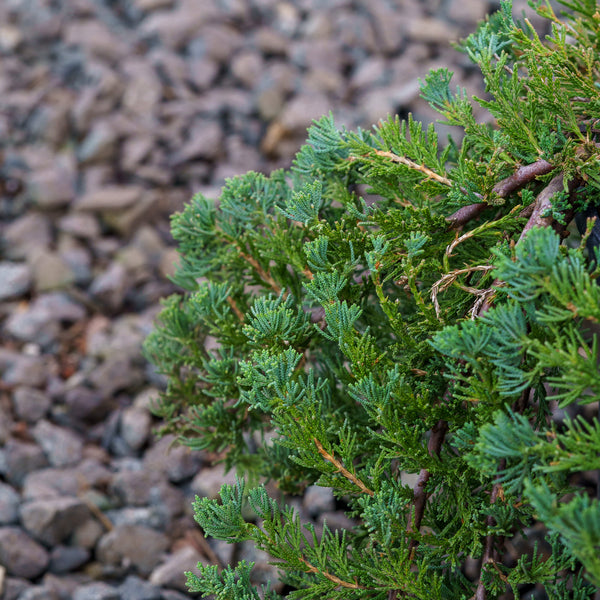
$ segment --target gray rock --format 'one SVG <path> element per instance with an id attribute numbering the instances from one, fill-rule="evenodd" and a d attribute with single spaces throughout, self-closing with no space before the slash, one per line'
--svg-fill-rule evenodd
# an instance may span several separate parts
<path id="1" fill-rule="evenodd" d="M 76 433 L 69 429 L 54 425 L 46 420 L 42 420 L 37 423 L 32 432 L 35 439 L 44 451 L 51 465 L 56 467 L 71 466 L 77 464 L 82 458 L 83 441 Z"/>
<path id="2" fill-rule="evenodd" d="M 76 280 L 75 273 L 71 267 L 58 253 L 46 251 L 35 251 L 30 258 L 30 262 L 33 274 L 34 285 L 37 292 L 44 292 L 67 287 Z"/>
<path id="3" fill-rule="evenodd" d="M 114 587 L 102 582 L 94 582 L 82 586 L 75 591 L 72 600 L 120 600 L 120 595 L 116 587 Z"/>
<path id="4" fill-rule="evenodd" d="M 205 0 L 200 4 L 194 0 L 188 0 L 179 3 L 175 10 L 163 11 L 158 11 L 148 16 L 141 24 L 141 32 L 145 34 L 153 34 L 158 35 L 163 43 L 169 47 L 176 49 L 182 49 L 205 23 L 214 18 L 219 16 L 219 12 L 213 0 Z"/>
<path id="5" fill-rule="evenodd" d="M 310 515 L 314 517 L 323 512 L 333 510 L 335 506 L 335 499 L 332 490 L 329 488 L 314 485 L 306 488 L 303 497 L 303 505 Z"/>
<path id="6" fill-rule="evenodd" d="M 43 585 L 39 585 L 28 588 L 19 595 L 19 600 L 59 600 L 58 595 L 52 590 Z"/>
<path id="7" fill-rule="evenodd" d="M 55 593 L 60 600 L 72 600 L 74 593 L 79 586 L 89 581 L 89 577 L 81 573 L 69 575 L 64 575 L 58 576 L 48 572 L 43 577 L 41 583 L 47 588 Z"/>
<path id="8" fill-rule="evenodd" d="M 159 562 L 162 554 L 169 547 L 169 540 L 165 535 L 143 526 L 135 525 L 122 525 L 105 534 L 99 541 L 96 548 L 96 556 L 100 561 L 110 565 L 116 565 L 129 564 L 135 567 L 142 575 L 148 575 Z"/>
<path id="9" fill-rule="evenodd" d="M 172 165 L 176 166 L 187 161 L 200 158 L 210 160 L 214 160 L 222 153 L 223 147 L 223 132 L 220 126 L 213 121 L 201 121 L 192 127 L 189 135 L 189 139 L 177 153 L 173 156 Z"/>
<path id="10" fill-rule="evenodd" d="M 102 121 L 95 125 L 83 140 L 77 151 L 79 161 L 83 164 L 89 164 L 101 162 L 111 159 L 115 153 L 118 141 L 118 137 L 117 133 L 109 123 Z"/>
<path id="11" fill-rule="evenodd" d="M 290 101 L 285 108 L 280 117 L 280 121 L 285 130 L 290 132 L 304 135 L 307 129 L 312 123 L 313 119 L 319 118 L 328 113 L 330 106 L 330 102 L 325 96 L 316 94 L 299 94 Z"/>
<path id="12" fill-rule="evenodd" d="M 161 82 L 156 72 L 149 62 L 140 58 L 134 57 L 126 60 L 122 67 L 123 72 L 127 85 L 123 97 L 123 107 L 137 116 L 151 117 L 162 97 L 163 91 Z"/>
<path id="13" fill-rule="evenodd" d="M 8 482 L 20 487 L 28 473 L 48 466 L 48 462 L 41 448 L 35 444 L 16 441 L 11 439 L 5 444 L 5 456 L 6 470 L 5 475 Z"/>
<path id="14" fill-rule="evenodd" d="M 12 401 L 16 416 L 20 419 L 32 424 L 45 417 L 51 405 L 51 400 L 49 396 L 41 391 L 36 389 L 24 386 L 18 386 L 15 390 L 12 397 Z"/>
<path id="15" fill-rule="evenodd" d="M 78 238 L 94 240 L 100 236 L 100 227 L 97 219 L 93 214 L 83 213 L 70 213 L 60 218 L 58 226 L 62 232 L 70 234 Z"/>
<path id="16" fill-rule="evenodd" d="M 64 397 L 65 403 L 69 415 L 78 420 L 88 423 L 96 423 L 104 419 L 110 410 L 114 407 L 110 397 L 95 390 L 82 386 L 77 386 L 67 391 Z"/>
<path id="17" fill-rule="evenodd" d="M 31 285 L 32 277 L 31 271 L 29 265 L 2 261 L 0 264 L 0 301 L 4 301 L 8 299 L 19 297 L 29 291 Z"/>
<path id="18" fill-rule="evenodd" d="M 161 600 L 162 597 L 161 590 L 157 587 L 135 576 L 128 576 L 124 583 L 119 587 L 119 591 L 122 600 Z"/>
<path id="19" fill-rule="evenodd" d="M 122 305 L 128 285 L 128 281 L 127 272 L 124 266 L 118 262 L 112 262 L 107 270 L 97 276 L 92 283 L 90 287 L 90 292 L 96 299 L 100 301 L 112 310 L 117 310 Z"/>
<path id="20" fill-rule="evenodd" d="M 62 574 L 74 571 L 89 561 L 91 554 L 89 550 L 81 547 L 59 545 L 52 548 L 50 555 L 49 572 L 57 574 Z"/>
<path id="21" fill-rule="evenodd" d="M 24 528 L 36 539 L 50 546 L 58 544 L 64 540 L 73 532 L 75 528 L 89 518 L 90 514 L 87 506 L 81 501 L 72 497 L 58 497 L 28 502 L 21 507 L 20 514 Z"/>
<path id="22" fill-rule="evenodd" d="M 114 185 L 99 188 L 84 195 L 76 202 L 76 210 L 97 211 L 105 211 L 122 210 L 132 206 L 140 200 L 144 193 L 144 188 L 136 185 L 124 185 L 120 186 Z"/>
<path id="23" fill-rule="evenodd" d="M 34 579 L 43 573 L 47 568 L 49 561 L 49 556 L 46 550 L 18 527 L 0 527 L 0 564 L 6 568 L 8 574 L 29 579 Z"/>
<path id="24" fill-rule="evenodd" d="M 18 597 L 28 589 L 31 585 L 27 580 L 19 578 L 11 577 L 6 577 L 4 580 L 4 584 L 2 600 L 18 600 Z"/>
<path id="25" fill-rule="evenodd" d="M 49 220 L 47 216 L 35 212 L 31 212 L 24 216 L 17 219 L 4 229 L 2 245 L 6 258 L 19 260 L 24 259 L 35 249 L 47 249 L 51 243 L 52 239 L 51 229 Z"/>
<path id="26" fill-rule="evenodd" d="M 40 208 L 47 209 L 51 209 L 60 208 L 68 205 L 73 199 L 75 194 L 74 179 L 71 172 L 60 165 L 54 165 L 53 167 L 35 172 L 30 180 L 28 184 L 28 191 L 32 199 Z"/>
<path id="27" fill-rule="evenodd" d="M 198 58 L 193 58 L 187 61 L 188 71 L 188 80 L 196 90 L 201 91 L 209 88 L 214 83 L 219 71 L 219 66 L 216 61 L 213 60 L 206 57 L 202 57 Z"/>
<path id="28" fill-rule="evenodd" d="M 128 471 L 124 470 L 116 474 L 113 479 L 111 486 L 111 490 L 120 500 L 124 504 L 130 506 L 143 506 L 149 504 L 154 489 L 166 484 L 166 478 L 164 474 L 154 470 Z"/>
<path id="29" fill-rule="evenodd" d="M 223 484 L 235 485 L 235 471 L 231 470 L 225 473 L 223 465 L 217 465 L 213 467 L 204 468 L 195 476 L 190 485 L 191 490 L 200 497 L 217 498 L 220 490 Z"/>
<path id="30" fill-rule="evenodd" d="M 133 407 L 128 407 L 123 412 L 121 416 L 120 430 L 122 438 L 132 450 L 137 451 L 141 449 L 147 441 L 150 434 L 152 423 L 152 419 L 150 415 L 146 410 Z"/>
<path id="31" fill-rule="evenodd" d="M 113 473 L 94 457 L 85 458 L 77 467 L 53 468 L 45 468 L 29 473 L 24 480 L 22 494 L 25 500 L 38 500 L 44 498 L 50 498 L 62 496 L 77 496 L 83 488 L 106 487 L 112 479 Z"/>
<path id="32" fill-rule="evenodd" d="M 202 452 L 192 451 L 187 447 L 176 444 L 174 436 L 167 435 L 155 442 L 153 446 L 146 451 L 143 460 L 144 467 L 147 469 L 160 472 L 165 473 L 171 482 L 175 483 L 179 483 L 196 475 L 202 466 Z"/>
<path id="33" fill-rule="evenodd" d="M 127 507 L 119 509 L 106 511 L 106 515 L 115 527 L 126 526 L 141 526 L 162 532 L 169 532 L 172 524 L 171 520 L 166 507 L 156 506 L 150 507 Z"/>
<path id="34" fill-rule="evenodd" d="M 116 391 L 132 389 L 139 386 L 143 379 L 141 370 L 132 364 L 132 360 L 127 356 L 123 354 L 116 354 L 101 363 L 88 377 L 91 384 L 102 394 L 106 397 L 112 396 Z"/>
<path id="35" fill-rule="evenodd" d="M 185 595 L 177 591 L 164 589 L 162 593 L 163 600 L 189 600 L 189 593 Z"/>
<path id="36" fill-rule="evenodd" d="M 155 139 L 151 135 L 145 134 L 141 134 L 127 138 L 122 147 L 121 152 L 121 161 L 123 169 L 127 171 L 135 172 L 136 168 L 148 157 L 156 143 Z"/>
<path id="37" fill-rule="evenodd" d="M 208 564 L 205 558 L 194 548 L 190 546 L 185 546 L 180 549 L 168 557 L 167 560 L 155 568 L 150 575 L 149 582 L 157 586 L 171 588 L 182 591 L 187 592 L 185 571 L 195 571 L 198 563 Z"/>
<path id="38" fill-rule="evenodd" d="M 48 357 L 25 354 L 8 350 L 0 347 L 0 372 L 2 372 L 3 380 L 5 384 L 14 386 L 23 385 L 34 387 L 41 387 L 45 385 L 49 376 L 50 364 Z"/>
<path id="39" fill-rule="evenodd" d="M 90 518 L 74 529 L 71 538 L 72 544 L 76 547 L 80 547 L 92 550 L 96 545 L 98 541 L 104 533 L 104 529 L 100 523 L 94 518 Z"/>
<path id="40" fill-rule="evenodd" d="M 245 88 L 253 89 L 260 76 L 263 69 L 263 60 L 261 56 L 258 52 L 251 50 L 247 50 L 237 54 L 233 59 L 231 66 L 231 71 L 238 81 L 240 81 Z"/>
<path id="41" fill-rule="evenodd" d="M 0 526 L 9 525 L 16 523 L 18 519 L 18 509 L 20 501 L 20 497 L 16 490 L 8 484 L 0 482 Z"/>
<path id="42" fill-rule="evenodd" d="M 65 43 L 82 47 L 90 57 L 97 57 L 111 61 L 116 61 L 128 52 L 128 47 L 124 40 L 119 37 L 105 24 L 101 20 L 87 19 L 69 19 L 65 24 L 64 37 Z"/>

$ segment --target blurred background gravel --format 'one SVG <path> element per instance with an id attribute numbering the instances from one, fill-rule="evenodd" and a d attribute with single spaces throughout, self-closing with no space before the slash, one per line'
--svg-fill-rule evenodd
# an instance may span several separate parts
<path id="1" fill-rule="evenodd" d="M 167 278 L 177 257 L 169 234 L 168 216 L 198 191 L 216 199 L 225 178 L 249 171 L 289 166 L 312 120 L 331 111 L 339 125 L 368 127 L 390 113 L 430 121 L 436 116 L 419 97 L 418 81 L 433 67 L 445 66 L 456 72 L 454 83 L 483 96 L 479 72 L 449 44 L 469 34 L 481 18 L 499 6 L 496 1 L 468 0 L 0 0 L 0 599 L 5 600 L 174 600 L 185 597 L 183 571 L 199 563 L 225 563 L 242 558 L 258 561 L 257 583 L 275 577 L 262 554 L 246 544 L 235 548 L 205 540 L 192 521 L 190 502 L 195 494 L 213 497 L 229 475 L 209 464 L 210 457 L 170 446 L 172 439 L 155 439 L 149 406 L 163 383 L 144 362 L 139 348 L 159 309 L 159 299 L 175 289 Z M 312 488 L 296 503 L 304 518 L 333 526 L 345 524 L 328 489 Z M 516 1 L 514 14 L 520 15 L 526 2 Z"/>

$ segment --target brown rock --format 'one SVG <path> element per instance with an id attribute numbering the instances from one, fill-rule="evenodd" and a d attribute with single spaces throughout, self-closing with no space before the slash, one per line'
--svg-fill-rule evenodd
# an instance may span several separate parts
<path id="1" fill-rule="evenodd" d="M 136 116 L 147 117 L 151 116 L 162 97 L 162 84 L 154 69 L 147 61 L 137 58 L 127 59 L 122 68 L 127 85 L 123 97 L 123 106 Z"/>
<path id="2" fill-rule="evenodd" d="M 122 186 L 113 185 L 106 186 L 86 194 L 79 199 L 74 207 L 78 210 L 103 211 L 120 210 L 128 208 L 137 203 L 142 197 L 144 193 L 144 188 L 136 185 Z"/>

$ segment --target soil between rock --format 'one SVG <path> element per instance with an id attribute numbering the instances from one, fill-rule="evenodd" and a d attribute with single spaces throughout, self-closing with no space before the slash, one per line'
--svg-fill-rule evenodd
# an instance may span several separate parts
<path id="1" fill-rule="evenodd" d="M 312 120 L 331 110 L 340 125 L 367 127 L 392 112 L 431 122 L 436 116 L 419 97 L 418 81 L 433 67 L 445 66 L 455 71 L 455 84 L 483 96 L 478 72 L 449 43 L 468 33 L 497 2 L 477 0 L 179 0 L 8 0 L 0 4 L 0 598 L 4 600 L 63 599 L 175 600 L 186 597 L 184 571 L 193 569 L 198 562 L 224 564 L 241 557 L 258 562 L 257 583 L 277 578 L 264 555 L 245 543 L 236 548 L 204 539 L 191 514 L 193 496 L 215 496 L 221 484 L 232 478 L 206 456 L 155 438 L 150 406 L 164 382 L 142 358 L 140 346 L 160 308 L 159 299 L 176 290 L 167 278 L 176 259 L 167 218 L 197 191 L 215 199 L 225 178 L 253 169 L 265 171 L 290 164 Z M 312 488 L 296 504 L 307 520 L 344 523 L 328 489 Z M 522 10 L 526 2 L 515 2 L 515 14 Z"/>

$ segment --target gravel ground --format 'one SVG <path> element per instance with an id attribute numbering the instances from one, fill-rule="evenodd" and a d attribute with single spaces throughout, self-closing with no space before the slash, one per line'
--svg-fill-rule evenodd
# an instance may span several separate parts
<path id="1" fill-rule="evenodd" d="M 232 547 L 205 540 L 193 522 L 190 503 L 195 494 L 213 497 L 227 476 L 204 455 L 155 438 L 149 406 L 164 383 L 141 358 L 140 345 L 159 309 L 159 299 L 175 289 L 167 279 L 176 257 L 169 234 L 168 216 L 197 191 L 215 198 L 225 178 L 253 169 L 265 171 L 289 164 L 313 118 L 332 111 L 339 124 L 367 127 L 392 112 L 428 121 L 436 117 L 418 96 L 418 80 L 432 67 L 447 66 L 456 71 L 456 83 L 482 95 L 478 72 L 449 43 L 467 34 L 496 2 L 479 0 L 123 0 L 1 0 L 0 13 L 0 598 L 4 600 L 174 600 L 185 597 L 183 571 L 201 563 L 224 563 L 241 557 L 259 562 L 257 582 L 275 577 L 264 556 L 249 546 Z M 296 503 L 308 520 L 344 524 L 328 490 L 313 488 Z M 525 2 L 515 2 L 517 15 Z"/>

